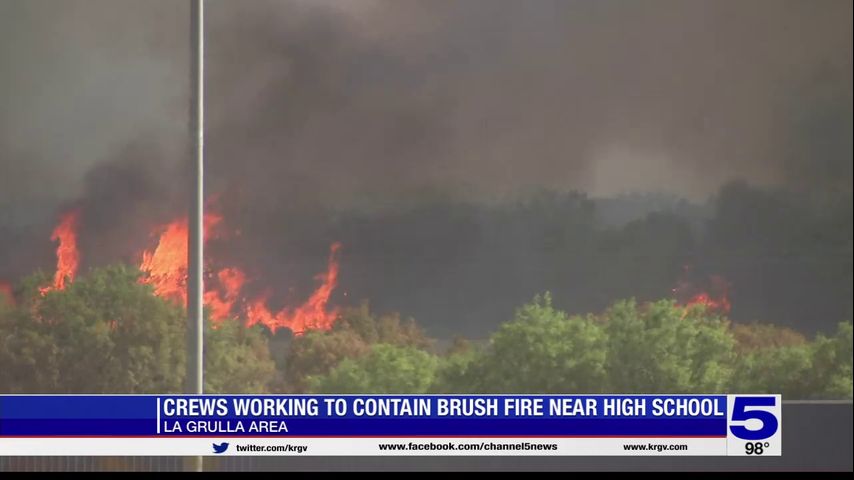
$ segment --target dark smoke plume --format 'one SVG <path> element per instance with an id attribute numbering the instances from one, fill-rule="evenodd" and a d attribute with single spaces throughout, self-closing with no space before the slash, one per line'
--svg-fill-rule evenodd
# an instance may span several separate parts
<path id="1" fill-rule="evenodd" d="M 337 217 L 343 211 L 371 212 L 429 208 L 440 199 L 484 205 L 502 204 L 542 189 L 585 191 L 596 198 L 634 192 L 663 192 L 701 202 L 732 180 L 802 192 L 839 192 L 850 196 L 852 181 L 852 4 L 848 1 L 759 0 L 748 2 L 660 0 L 631 3 L 613 0 L 486 0 L 242 1 L 209 0 L 207 60 L 208 189 L 222 196 L 221 208 L 242 236 L 229 247 L 213 244 L 211 250 L 243 260 L 290 286 L 320 269 L 330 240 L 357 227 Z M 151 225 L 171 220 L 184 206 L 182 162 L 186 159 L 187 68 L 187 11 L 185 2 L 116 0 L 5 0 L 0 7 L 0 141 L 0 277 L 15 277 L 37 266 L 50 268 L 52 246 L 46 241 L 59 210 L 82 206 L 84 265 L 128 259 L 146 241 Z M 412 236 L 429 240 L 440 233 L 417 229 Z M 475 239 L 487 234 L 474 228 L 463 232 Z M 514 261 L 524 265 L 528 255 L 520 253 Z"/>

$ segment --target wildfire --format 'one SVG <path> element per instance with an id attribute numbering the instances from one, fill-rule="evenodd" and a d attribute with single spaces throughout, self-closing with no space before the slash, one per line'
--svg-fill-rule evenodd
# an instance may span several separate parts
<path id="1" fill-rule="evenodd" d="M 274 332 L 280 328 L 289 328 L 296 336 L 313 329 L 330 329 L 338 317 L 338 309 L 328 307 L 331 295 L 337 285 L 339 269 L 338 256 L 342 244 L 335 242 L 331 247 L 326 271 L 315 278 L 320 284 L 304 303 L 294 308 L 286 307 L 277 312 L 270 311 L 267 306 L 268 293 L 250 302 L 243 301 L 242 292 L 248 278 L 242 269 L 235 267 L 220 268 L 213 273 L 208 272 L 203 299 L 213 321 L 217 322 L 242 316 L 248 326 L 262 324 Z M 152 250 L 144 250 L 141 255 L 139 283 L 152 285 L 155 295 L 187 306 L 188 246 L 189 231 L 187 218 L 180 218 L 153 230 L 158 239 L 157 244 Z M 62 216 L 60 222 L 52 233 L 51 239 L 59 243 L 56 251 L 57 267 L 52 283 L 39 289 L 42 295 L 52 290 L 62 290 L 73 281 L 78 269 L 80 257 L 77 246 L 78 211 L 71 211 Z M 204 218 L 204 241 L 217 237 L 224 218 L 210 209 Z M 8 302 L 14 304 L 11 286 L 0 281 L 0 296 Z"/>
<path id="2" fill-rule="evenodd" d="M 731 309 L 731 303 L 728 296 L 729 290 L 729 283 L 722 277 L 718 275 L 711 275 L 707 281 L 708 285 L 708 289 L 699 289 L 690 282 L 685 280 L 680 281 L 678 285 L 672 290 L 679 304 L 687 309 L 697 305 L 702 305 L 706 310 L 724 315 L 729 313 Z"/>
<path id="3" fill-rule="evenodd" d="M 310 329 L 330 329 L 338 315 L 337 309 L 327 309 L 329 298 L 337 283 L 339 267 L 337 257 L 341 244 L 335 243 L 331 248 L 327 271 L 316 278 L 322 283 L 304 304 L 292 309 L 286 308 L 273 314 L 266 306 L 268 294 L 242 306 L 247 325 L 263 324 L 274 332 L 280 328 L 288 328 L 298 335 Z M 143 251 L 140 271 L 144 274 L 139 281 L 153 286 L 155 295 L 187 305 L 187 295 L 188 225 L 186 219 L 178 219 L 156 230 L 160 232 L 158 243 L 153 251 Z M 226 266 L 206 279 L 203 300 L 209 310 L 212 321 L 219 322 L 237 316 L 243 288 L 247 281 L 247 276 L 240 268 Z M 204 219 L 204 242 L 216 236 L 218 226 L 222 225 L 223 217 L 215 213 L 208 213 Z"/>
<path id="4" fill-rule="evenodd" d="M 144 275 L 140 282 L 152 285 L 156 294 L 161 297 L 179 301 L 186 306 L 187 302 L 186 286 L 188 266 L 188 240 L 189 236 L 188 221 L 184 218 L 172 222 L 158 229 L 160 233 L 157 247 L 152 251 L 143 251 L 140 270 Z M 215 213 L 207 213 L 204 217 L 204 241 L 208 240 L 213 230 L 222 220 L 221 216 Z"/>
<path id="5" fill-rule="evenodd" d="M 214 289 L 209 290 L 204 293 L 203 302 L 211 309 L 211 318 L 216 321 L 220 321 L 229 317 L 235 304 L 239 298 L 243 286 L 246 280 L 245 274 L 239 268 L 224 268 L 217 273 L 217 279 L 220 286 L 224 293 L 221 295 L 219 291 Z"/>
<path id="6" fill-rule="evenodd" d="M 75 210 L 67 213 L 62 216 L 60 222 L 52 232 L 51 240 L 60 242 L 56 250 L 57 262 L 56 270 L 52 284 L 41 288 L 40 291 L 43 295 L 52 290 L 62 290 L 73 281 L 78 269 L 80 257 L 77 247 L 77 229 L 79 217 L 79 212 Z"/>
<path id="7" fill-rule="evenodd" d="M 724 295 L 718 298 L 712 298 L 708 293 L 704 292 L 694 296 L 687 302 L 686 306 L 688 307 L 696 305 L 703 305 L 709 310 L 725 314 L 729 312 L 731 308 L 730 300 Z"/>
<path id="8" fill-rule="evenodd" d="M 247 307 L 247 325 L 262 324 L 266 326 L 273 332 L 280 328 L 288 328 L 296 335 L 300 335 L 309 330 L 315 329 L 330 330 L 338 316 L 338 311 L 334 308 L 327 311 L 327 305 L 332 292 L 337 284 L 339 270 L 338 255 L 342 244 L 336 242 L 331 245 L 328 261 L 327 271 L 315 277 L 321 284 L 304 304 L 294 309 L 285 308 L 274 314 L 266 306 L 269 295 L 265 295 L 250 303 Z"/>

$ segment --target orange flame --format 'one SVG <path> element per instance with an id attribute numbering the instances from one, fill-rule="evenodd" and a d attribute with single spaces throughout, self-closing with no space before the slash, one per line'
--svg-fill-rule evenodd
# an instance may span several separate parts
<path id="1" fill-rule="evenodd" d="M 188 221 L 184 219 L 178 219 L 160 228 L 161 232 L 157 247 L 152 251 L 144 251 L 142 255 L 142 262 L 139 269 L 146 275 L 141 279 L 141 283 L 152 284 L 155 294 L 161 297 L 175 300 L 186 306 L 187 302 L 186 284 L 188 272 Z M 209 213 L 204 215 L 204 232 L 203 237 L 206 242 L 212 231 L 223 220 L 219 214 Z"/>
<path id="2" fill-rule="evenodd" d="M 234 305 L 238 299 L 242 288 L 246 280 L 245 274 L 239 268 L 224 268 L 217 273 L 217 277 L 219 284 L 225 292 L 221 296 L 218 290 L 210 289 L 204 293 L 203 302 L 211 309 L 211 318 L 216 321 L 220 321 L 229 317 Z"/>
<path id="3" fill-rule="evenodd" d="M 260 323 L 266 326 L 273 332 L 280 328 L 288 328 L 296 335 L 300 335 L 309 330 L 315 329 L 330 330 L 338 317 L 338 308 L 326 309 L 332 292 L 337 284 L 339 269 L 338 255 L 342 244 L 337 242 L 332 244 L 328 260 L 327 271 L 315 278 L 322 283 L 304 304 L 294 309 L 285 308 L 274 314 L 265 306 L 268 295 L 262 296 L 249 304 L 246 309 L 248 326 Z"/>
<path id="4" fill-rule="evenodd" d="M 708 293 L 704 292 L 694 296 L 687 302 L 686 307 L 690 307 L 696 305 L 701 305 L 705 306 L 707 310 L 718 312 L 724 314 L 729 313 L 731 308 L 731 304 L 726 295 L 721 296 L 717 298 L 712 298 Z"/>
<path id="5" fill-rule="evenodd" d="M 708 311 L 723 314 L 728 314 L 731 309 L 731 303 L 728 297 L 729 285 L 727 281 L 722 277 L 717 275 L 711 275 L 708 280 L 709 286 L 708 291 L 696 289 L 688 281 L 680 281 L 679 285 L 673 289 L 673 293 L 678 297 L 687 298 L 685 302 L 679 301 L 679 305 L 687 309 L 696 305 L 701 305 Z"/>
<path id="6" fill-rule="evenodd" d="M 143 252 L 140 270 L 143 274 L 140 282 L 152 285 L 156 295 L 187 305 L 188 225 L 186 219 L 179 219 L 159 228 L 160 233 L 158 244 L 154 250 Z M 334 243 L 331 248 L 327 273 L 317 276 L 321 284 L 304 304 L 294 309 L 286 308 L 274 314 L 266 308 L 267 295 L 245 305 L 246 325 L 263 324 L 274 332 L 280 327 L 290 328 L 296 335 L 311 329 L 330 329 L 338 315 L 337 309 L 327 310 L 328 301 L 337 283 L 339 267 L 337 259 L 340 243 Z M 247 280 L 245 273 L 239 268 L 229 267 L 221 269 L 205 283 L 203 302 L 209 309 L 212 321 L 219 322 L 232 317 L 236 306 L 241 299 L 241 292 Z M 216 229 L 222 222 L 223 217 L 215 213 L 208 213 L 204 219 L 204 241 L 211 239 L 218 233 Z"/>
<path id="7" fill-rule="evenodd" d="M 79 217 L 79 212 L 75 210 L 67 213 L 62 216 L 60 222 L 52 232 L 51 240 L 60 242 L 56 250 L 57 262 L 56 270 L 52 284 L 39 289 L 42 295 L 52 290 L 62 290 L 73 281 L 79 266 L 80 256 L 77 247 L 77 228 Z"/>

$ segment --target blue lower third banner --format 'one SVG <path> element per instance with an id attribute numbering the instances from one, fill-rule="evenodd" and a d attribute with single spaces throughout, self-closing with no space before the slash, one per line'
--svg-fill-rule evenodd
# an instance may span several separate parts
<path id="1" fill-rule="evenodd" d="M 0 395 L 0 455 L 31 456 L 104 456 L 293 455 L 340 456 L 466 455 L 471 456 L 496 455 L 596 455 L 781 456 L 781 399 L 780 395 L 268 395 Z"/>

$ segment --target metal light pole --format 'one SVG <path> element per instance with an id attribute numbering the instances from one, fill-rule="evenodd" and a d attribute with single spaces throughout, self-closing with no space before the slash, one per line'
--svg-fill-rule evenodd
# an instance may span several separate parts
<path id="1" fill-rule="evenodd" d="M 192 148 L 191 163 L 192 181 L 189 220 L 188 259 L 188 307 L 187 394 L 204 394 L 203 372 L 204 345 L 203 290 L 203 249 L 204 187 L 203 183 L 204 157 L 204 0 L 190 0 L 190 51 L 190 116 L 189 126 Z M 203 471 L 203 457 L 194 457 L 193 470 Z"/>
<path id="2" fill-rule="evenodd" d="M 203 0 L 191 0 L 191 30 L 192 34 L 191 59 L 191 110 L 190 121 L 192 136 L 192 163 L 193 181 L 189 216 L 188 275 L 188 316 L 190 335 L 188 370 L 188 394 L 203 394 L 203 305 L 202 301 L 203 289 L 203 215 L 204 203 L 203 180 L 204 156 L 204 59 Z"/>

